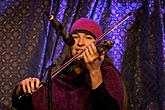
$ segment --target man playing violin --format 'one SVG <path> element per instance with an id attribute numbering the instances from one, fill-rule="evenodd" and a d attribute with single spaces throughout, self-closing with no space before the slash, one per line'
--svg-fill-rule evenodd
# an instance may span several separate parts
<path id="1" fill-rule="evenodd" d="M 70 30 L 70 34 L 75 41 L 74 45 L 70 47 L 70 51 L 71 55 L 66 59 L 68 59 L 85 49 L 85 50 L 81 55 L 77 57 L 77 59 L 62 71 L 59 76 L 52 79 L 52 109 L 55 110 L 125 110 L 124 99 L 125 95 L 122 80 L 119 73 L 115 68 L 109 58 L 104 52 L 98 53 L 97 49 L 93 42 L 98 38 L 99 38 L 102 32 L 100 25 L 93 21 L 89 19 L 85 18 L 80 18 L 73 24 Z M 27 110 L 25 109 L 32 110 L 32 109 L 39 110 L 44 110 L 43 98 L 44 94 L 39 88 L 40 84 L 40 80 L 34 77 L 30 77 L 21 81 L 15 89 L 12 99 L 12 103 L 14 107 L 20 110 Z M 22 95 L 23 94 L 32 93 L 31 98 L 25 98 L 19 99 L 18 97 Z M 65 54 L 67 53 L 62 53 Z"/>

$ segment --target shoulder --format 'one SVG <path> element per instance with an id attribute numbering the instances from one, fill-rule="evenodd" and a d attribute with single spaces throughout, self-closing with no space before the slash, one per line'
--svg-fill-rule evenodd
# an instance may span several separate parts
<path id="1" fill-rule="evenodd" d="M 122 95 L 123 97 L 122 92 L 123 91 L 122 88 L 123 90 L 122 83 L 122 79 L 120 74 L 118 70 L 113 66 L 107 64 L 103 64 L 102 67 L 103 81 L 106 88 L 112 97 L 113 97 L 119 101 L 119 102 L 122 101 Z"/>
<path id="2" fill-rule="evenodd" d="M 107 63 L 105 63 L 101 65 L 101 69 L 103 73 L 103 75 L 109 74 L 113 74 L 119 76 L 121 74 L 119 72 L 114 66 Z"/>
<path id="3" fill-rule="evenodd" d="M 124 107 L 122 108 L 126 108 L 127 104 L 127 96 L 124 83 L 123 84 L 123 80 L 120 72 L 112 65 L 110 65 L 106 63 L 104 63 L 103 65 L 102 63 L 103 78 L 106 89 L 107 89 L 111 96 L 118 100 L 121 108 Z"/>

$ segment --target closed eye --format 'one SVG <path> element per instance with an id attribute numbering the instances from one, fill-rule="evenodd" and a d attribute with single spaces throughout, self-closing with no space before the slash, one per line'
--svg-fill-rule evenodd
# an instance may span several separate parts
<path id="1" fill-rule="evenodd" d="M 93 39 L 93 37 L 89 36 L 85 36 L 86 39 Z"/>
<path id="2" fill-rule="evenodd" d="M 73 35 L 72 38 L 74 39 L 76 39 L 80 36 L 76 35 Z"/>

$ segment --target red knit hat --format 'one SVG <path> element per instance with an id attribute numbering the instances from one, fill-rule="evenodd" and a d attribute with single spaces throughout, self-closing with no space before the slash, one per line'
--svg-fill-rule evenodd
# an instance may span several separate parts
<path id="1" fill-rule="evenodd" d="M 95 38 L 96 38 L 100 37 L 102 33 L 101 26 L 97 23 L 94 21 L 90 19 L 85 18 L 81 18 L 77 20 L 72 26 L 70 30 L 70 34 L 72 34 L 76 32 L 84 32 L 90 34 Z"/>

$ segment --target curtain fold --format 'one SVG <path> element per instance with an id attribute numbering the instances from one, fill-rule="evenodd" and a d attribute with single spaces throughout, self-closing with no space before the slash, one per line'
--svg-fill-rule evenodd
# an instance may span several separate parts
<path id="1" fill-rule="evenodd" d="M 151 15 L 149 11 L 149 6 L 150 2 L 146 0 L 143 4 L 143 5 L 138 11 L 135 22 L 131 28 L 128 32 L 127 41 L 127 45 L 125 54 L 123 59 L 122 68 L 122 72 L 124 79 L 125 79 L 129 98 L 129 106 L 128 110 L 163 110 L 163 104 L 162 106 L 163 98 L 163 92 L 164 90 L 162 78 L 164 73 L 163 70 L 163 59 L 162 61 L 163 56 L 162 39 L 163 39 L 162 35 L 163 33 L 161 27 L 161 20 L 159 14 L 160 16 L 159 10 L 160 12 L 160 2 L 158 1 L 152 1 L 155 3 L 153 4 L 154 10 Z"/>

